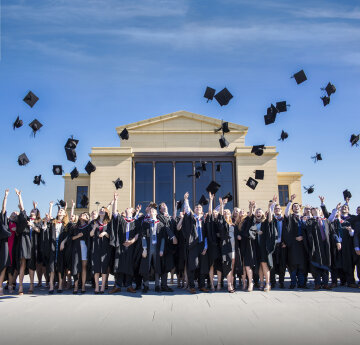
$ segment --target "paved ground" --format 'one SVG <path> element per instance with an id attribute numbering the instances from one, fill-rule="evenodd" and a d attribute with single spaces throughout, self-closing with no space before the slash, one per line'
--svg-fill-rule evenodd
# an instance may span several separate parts
<path id="1" fill-rule="evenodd" d="M 268 293 L 257 291 L 250 293 L 239 291 L 231 295 L 225 291 L 206 294 L 191 295 L 184 291 L 176 289 L 176 294 L 157 294 L 151 290 L 148 295 L 121 293 L 117 295 L 94 295 L 90 292 L 85 295 L 72 295 L 71 291 L 67 291 L 62 294 L 48 295 L 46 289 L 35 289 L 36 294 L 19 297 L 17 295 L 0 297 L 0 344 L 50 344 L 158 344 L 235 344 L 239 345 L 264 344 L 312 344 L 360 344 L 360 290 L 340 288 L 333 291 L 293 290 L 273 290 Z"/>

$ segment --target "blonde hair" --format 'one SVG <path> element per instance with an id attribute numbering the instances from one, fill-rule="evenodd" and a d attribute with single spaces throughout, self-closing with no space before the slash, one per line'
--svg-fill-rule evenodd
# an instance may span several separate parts
<path id="1" fill-rule="evenodd" d="M 68 213 L 64 210 L 65 212 L 65 214 L 61 222 L 62 222 L 64 227 L 66 227 L 68 225 L 69 221 Z M 59 222 L 58 216 L 58 214 L 55 219 L 53 221 L 54 225 L 58 220 Z"/>
<path id="2" fill-rule="evenodd" d="M 261 215 L 260 221 L 261 223 L 265 221 L 266 220 L 266 216 L 264 212 L 261 208 L 257 208 L 255 211 L 255 215 L 256 215 L 256 212 L 260 210 L 262 213 L 262 217 Z M 255 216 L 255 220 L 256 219 L 258 218 Z"/>

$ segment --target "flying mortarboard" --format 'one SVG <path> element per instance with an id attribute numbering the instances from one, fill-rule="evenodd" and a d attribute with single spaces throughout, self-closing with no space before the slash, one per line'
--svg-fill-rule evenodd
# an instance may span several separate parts
<path id="1" fill-rule="evenodd" d="M 209 192 L 214 195 L 215 195 L 217 191 L 218 191 L 221 186 L 220 184 L 215 181 L 211 181 L 209 185 L 206 188 L 206 190 L 209 194 Z"/>
<path id="2" fill-rule="evenodd" d="M 291 106 L 285 102 L 287 101 L 282 101 L 280 102 L 276 102 L 276 108 L 280 114 L 280 112 L 285 112 L 287 111 L 287 107 Z"/>
<path id="3" fill-rule="evenodd" d="M 123 188 L 123 181 L 119 178 L 118 178 L 114 181 L 113 182 L 115 185 L 116 189 L 120 189 Z"/>
<path id="4" fill-rule="evenodd" d="M 276 119 L 276 113 L 273 113 L 265 115 L 264 116 L 265 125 L 268 125 L 274 123 Z"/>
<path id="5" fill-rule="evenodd" d="M 358 142 L 360 138 L 360 134 L 358 135 L 352 134 L 350 140 L 351 146 L 355 146 L 353 145 L 359 146 Z"/>
<path id="6" fill-rule="evenodd" d="M 298 71 L 300 72 L 295 73 L 292 77 L 293 79 L 294 77 L 298 85 L 299 84 L 300 84 L 307 80 L 307 78 L 304 71 L 302 70 Z"/>
<path id="7" fill-rule="evenodd" d="M 219 143 L 221 148 L 224 148 L 229 146 L 229 142 L 226 139 L 224 135 L 223 134 L 219 140 Z"/>
<path id="8" fill-rule="evenodd" d="M 62 200 L 58 200 L 58 203 L 57 201 L 56 206 L 61 207 L 65 208 L 64 207 L 66 206 L 66 202 L 65 201 L 61 199 Z"/>
<path id="9" fill-rule="evenodd" d="M 65 149 L 66 154 L 67 158 L 69 161 L 76 162 L 77 157 L 75 149 Z"/>
<path id="10" fill-rule="evenodd" d="M 254 145 L 252 148 L 251 153 L 253 153 L 258 156 L 262 156 L 264 152 L 263 150 L 266 149 L 265 146 L 266 145 Z"/>
<path id="11" fill-rule="evenodd" d="M 221 172 L 221 165 L 219 164 L 217 164 L 216 168 L 216 172 Z"/>
<path id="12" fill-rule="evenodd" d="M 231 202 L 233 199 L 233 197 L 230 192 L 228 193 L 224 196 L 222 197 L 223 201 L 225 199 L 227 199 L 228 202 Z"/>
<path id="13" fill-rule="evenodd" d="M 203 195 L 202 195 L 198 203 L 199 205 L 204 206 L 208 204 L 209 203 L 205 196 Z"/>
<path id="14" fill-rule="evenodd" d="M 262 180 L 264 179 L 264 170 L 255 170 L 255 179 Z"/>
<path id="15" fill-rule="evenodd" d="M 31 92 L 33 91 L 29 91 L 27 95 L 24 97 L 23 101 L 26 103 L 32 108 L 39 99 L 34 93 Z"/>
<path id="16" fill-rule="evenodd" d="M 330 103 L 330 97 L 326 96 L 322 96 L 324 97 L 320 97 L 323 103 L 324 107 Z"/>
<path id="17" fill-rule="evenodd" d="M 179 210 L 180 208 L 180 211 L 183 205 L 183 200 L 180 200 L 176 202 L 176 209 Z"/>
<path id="18" fill-rule="evenodd" d="M 23 154 L 21 154 L 18 158 L 18 163 L 20 166 L 24 166 L 28 164 L 30 161 L 24 152 Z"/>
<path id="19" fill-rule="evenodd" d="M 78 177 L 79 175 L 79 173 L 76 167 L 70 172 L 71 179 L 73 180 L 73 179 Z"/>
<path id="20" fill-rule="evenodd" d="M 226 89 L 228 88 L 225 88 L 219 92 L 214 96 L 218 103 L 222 106 L 227 105 L 229 102 L 233 97 L 231 93 Z"/>
<path id="21" fill-rule="evenodd" d="M 200 178 L 201 174 L 200 171 L 196 171 L 195 174 L 186 175 L 188 176 L 186 177 L 190 177 L 195 176 L 197 179 Z"/>
<path id="22" fill-rule="evenodd" d="M 321 90 L 325 90 L 328 96 L 329 96 L 334 93 L 336 92 L 336 87 L 332 84 L 329 82 L 325 88 L 321 88 Z"/>
<path id="23" fill-rule="evenodd" d="M 314 191 L 314 185 L 310 185 L 312 186 L 306 187 L 304 185 L 305 192 L 309 194 L 312 194 Z"/>
<path id="24" fill-rule="evenodd" d="M 257 181 L 251 177 L 249 177 L 246 183 L 247 186 L 254 190 L 255 190 L 258 184 L 258 181 Z"/>
<path id="25" fill-rule="evenodd" d="M 127 129 L 125 127 L 120 134 L 121 135 L 119 135 L 122 140 L 128 140 L 129 138 L 129 133 Z"/>
<path id="26" fill-rule="evenodd" d="M 82 199 L 81 197 L 80 205 L 83 207 L 81 208 L 86 208 L 89 202 L 89 200 L 86 194 L 83 194 Z"/>
<path id="27" fill-rule="evenodd" d="M 343 191 L 344 200 L 346 201 L 347 198 L 351 199 L 352 195 L 350 191 L 347 189 Z"/>
<path id="28" fill-rule="evenodd" d="M 213 100 L 213 98 L 215 94 L 216 90 L 210 87 L 207 87 L 205 91 L 204 97 L 207 98 L 207 103 L 209 100 Z"/>
<path id="29" fill-rule="evenodd" d="M 89 175 L 96 170 L 96 166 L 91 163 L 93 162 L 89 161 L 88 162 L 86 166 L 85 165 L 85 170 L 88 174 Z"/>
<path id="30" fill-rule="evenodd" d="M 316 155 L 311 157 L 313 159 L 314 159 L 315 164 L 316 162 L 322 160 L 322 157 L 320 153 L 316 153 Z"/>
<path id="31" fill-rule="evenodd" d="M 79 141 L 79 140 L 73 138 L 73 136 L 71 136 L 67 141 L 65 145 L 65 149 L 74 149 L 76 148 Z"/>
<path id="32" fill-rule="evenodd" d="M 33 182 L 34 184 L 39 185 L 41 184 L 39 183 L 44 184 L 45 184 L 45 182 L 42 178 L 41 175 L 37 175 L 39 176 L 35 176 Z"/>
<path id="33" fill-rule="evenodd" d="M 220 131 L 222 131 L 223 135 L 225 133 L 229 133 L 230 131 L 228 124 L 228 122 L 222 122 L 222 123 L 221 127 L 215 130 L 215 134 L 216 133 Z"/>
<path id="34" fill-rule="evenodd" d="M 277 140 L 282 141 L 283 141 L 288 138 L 288 133 L 283 130 L 282 130 L 281 134 L 280 139 Z"/>
<path id="35" fill-rule="evenodd" d="M 13 124 L 13 129 L 22 127 L 23 123 L 23 122 L 19 117 L 18 115 L 14 123 Z"/>
<path id="36" fill-rule="evenodd" d="M 267 108 L 267 115 L 276 114 L 279 112 L 277 108 L 272 104 L 271 105 L 271 106 Z"/>
<path id="37" fill-rule="evenodd" d="M 33 134 L 34 138 L 35 136 L 37 131 L 40 130 L 40 129 L 43 125 L 36 119 L 35 119 L 28 125 L 32 128 Z"/>
<path id="38" fill-rule="evenodd" d="M 62 175 L 63 171 L 62 165 L 53 165 L 53 169 L 52 170 L 54 175 Z"/>

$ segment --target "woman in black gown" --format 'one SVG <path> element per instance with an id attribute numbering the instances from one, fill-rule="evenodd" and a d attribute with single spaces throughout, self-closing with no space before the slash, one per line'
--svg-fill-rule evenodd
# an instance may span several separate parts
<path id="1" fill-rule="evenodd" d="M 12 235 L 8 228 L 7 221 L 6 210 L 7 198 L 9 191 L 7 188 L 3 201 L 2 208 L 0 216 L 0 296 L 3 296 L 3 283 L 7 267 L 9 267 L 11 262 L 10 259 L 8 244 L 8 238 Z"/>

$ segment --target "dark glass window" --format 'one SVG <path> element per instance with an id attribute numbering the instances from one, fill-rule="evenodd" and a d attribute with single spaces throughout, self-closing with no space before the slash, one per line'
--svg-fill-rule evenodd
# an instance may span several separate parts
<path id="1" fill-rule="evenodd" d="M 169 214 L 172 215 L 173 209 L 173 164 L 169 162 L 157 162 L 155 168 L 156 168 L 155 173 L 155 184 L 156 188 L 155 192 L 156 202 L 158 205 L 162 202 L 165 202 L 167 205 Z"/>
<path id="2" fill-rule="evenodd" d="M 193 166 L 192 162 L 177 162 L 175 166 L 175 170 L 176 192 L 176 198 L 175 196 L 176 201 L 182 200 L 185 193 L 189 191 L 189 203 L 190 207 L 194 208 L 193 201 L 193 177 L 188 175 L 193 175 Z"/>
<path id="3" fill-rule="evenodd" d="M 88 197 L 88 186 L 77 186 L 76 203 L 76 208 L 83 208 L 83 206 L 81 204 L 81 200 L 84 194 L 85 195 Z"/>
<path id="4" fill-rule="evenodd" d="M 289 201 L 289 192 L 288 185 L 278 185 L 279 200 L 280 206 L 286 206 Z"/>
<path id="5" fill-rule="evenodd" d="M 195 171 L 201 173 L 200 177 L 195 181 L 196 185 L 196 188 L 195 203 L 199 203 L 198 202 L 203 194 L 208 200 L 208 193 L 206 190 L 206 188 L 212 180 L 213 178 L 212 168 L 213 164 L 212 162 L 205 162 L 205 166 L 206 170 L 202 170 L 202 163 L 198 161 L 195 165 Z M 205 208 L 203 205 L 203 211 L 207 213 L 208 207 L 206 204 Z"/>
<path id="6" fill-rule="evenodd" d="M 135 166 L 135 206 L 139 204 L 142 206 L 142 212 L 144 213 L 147 206 L 149 202 L 153 201 L 153 163 L 136 163 Z"/>
<path id="7" fill-rule="evenodd" d="M 222 197 L 229 193 L 234 197 L 233 178 L 233 169 L 232 162 L 215 162 L 215 181 L 218 182 L 221 186 L 215 197 L 215 205 L 219 205 L 218 197 Z M 234 200 L 226 204 L 226 208 L 233 210 Z"/>

